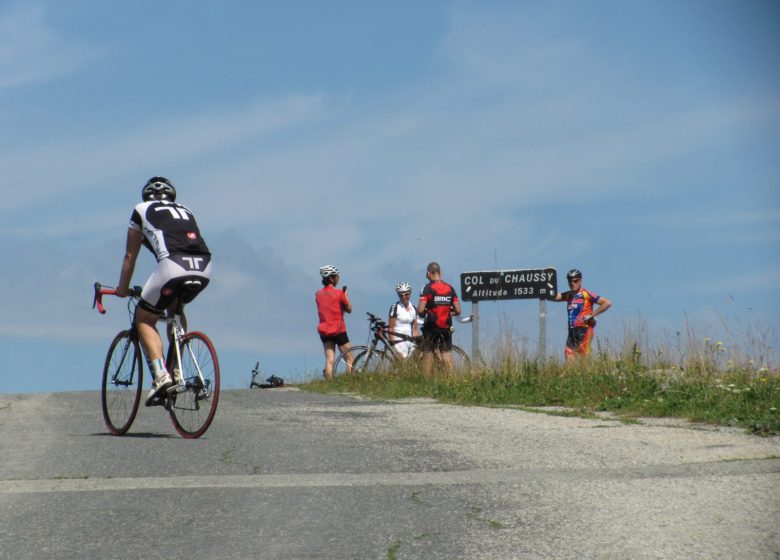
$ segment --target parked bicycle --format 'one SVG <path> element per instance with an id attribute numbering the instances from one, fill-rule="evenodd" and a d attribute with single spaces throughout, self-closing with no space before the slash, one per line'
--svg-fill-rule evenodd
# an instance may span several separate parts
<path id="1" fill-rule="evenodd" d="M 197 331 L 185 332 L 182 326 L 181 317 L 177 314 L 172 317 L 159 319 L 168 323 L 169 343 L 166 366 L 174 378 L 174 386 L 163 395 L 154 399 L 149 406 L 163 406 L 168 412 L 175 428 L 183 438 L 198 438 L 204 434 L 213 420 L 218 405 L 220 384 L 219 364 L 214 346 L 206 334 Z M 130 328 L 119 332 L 111 343 L 104 364 L 101 395 L 103 418 L 110 432 L 115 435 L 125 434 L 131 426 L 137 414 L 141 398 L 143 381 L 142 349 L 134 318 L 142 287 L 134 286 L 127 305 L 130 319 Z M 95 282 L 93 306 L 103 315 L 106 311 L 102 302 L 103 295 L 115 295 L 115 289 L 103 286 Z M 178 296 L 185 297 L 188 289 L 194 289 L 185 282 Z M 147 367 L 151 368 L 147 359 Z"/>
<path id="2" fill-rule="evenodd" d="M 389 340 L 391 332 L 388 325 L 380 318 L 371 313 L 367 313 L 371 340 L 367 345 L 357 345 L 339 355 L 334 363 L 334 375 L 355 374 L 392 371 L 403 364 L 409 363 L 421 366 L 422 352 L 421 347 L 423 340 L 422 336 L 415 337 L 393 331 L 393 340 Z M 451 351 L 453 370 L 457 372 L 466 371 L 471 368 L 471 362 L 466 352 L 454 344 Z M 412 341 L 415 347 L 410 356 L 405 359 L 393 346 L 402 341 Z M 347 364 L 346 356 L 351 352 L 354 359 L 351 367 Z M 443 361 L 436 352 L 437 366 L 443 366 Z"/>

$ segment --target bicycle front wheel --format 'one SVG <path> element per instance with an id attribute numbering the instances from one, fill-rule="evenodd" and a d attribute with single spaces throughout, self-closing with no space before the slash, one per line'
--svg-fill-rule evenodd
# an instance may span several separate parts
<path id="1" fill-rule="evenodd" d="M 141 351 L 138 340 L 130 331 L 126 330 L 117 334 L 110 345 L 104 365 L 101 396 L 103 417 L 108 430 L 115 435 L 121 435 L 127 432 L 135 419 L 139 406 L 142 390 L 142 381 L 143 373 L 141 355 Z"/>
<path id="2" fill-rule="evenodd" d="M 200 332 L 190 332 L 184 336 L 181 347 L 181 372 L 184 386 L 170 395 L 170 417 L 178 433 L 185 438 L 197 438 L 204 434 L 209 427 L 216 412 L 219 398 L 220 382 L 219 363 L 213 344 L 207 336 Z"/>
<path id="3" fill-rule="evenodd" d="M 338 376 L 351 373 L 354 373 L 353 367 L 349 365 L 348 358 L 351 354 L 353 366 L 358 357 L 367 351 L 367 347 L 362 345 L 357 346 L 353 346 L 348 350 L 340 354 L 336 359 L 334 364 L 333 373 L 334 376 Z"/>
<path id="4" fill-rule="evenodd" d="M 376 350 L 369 352 L 367 351 L 357 356 L 353 365 L 353 369 L 355 373 L 367 374 L 376 373 L 384 373 L 391 370 L 394 360 L 387 356 L 384 351 Z"/>

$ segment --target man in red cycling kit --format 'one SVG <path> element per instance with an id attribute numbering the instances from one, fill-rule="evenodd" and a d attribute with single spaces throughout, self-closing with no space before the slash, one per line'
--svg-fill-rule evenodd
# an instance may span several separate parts
<path id="1" fill-rule="evenodd" d="M 346 331 L 346 324 L 344 320 L 344 313 L 351 313 L 352 308 L 345 285 L 341 290 L 336 289 L 340 278 L 338 269 L 331 265 L 324 265 L 320 270 L 323 288 L 316 292 L 315 297 L 319 317 L 318 330 L 323 346 L 325 357 L 325 367 L 322 373 L 326 379 L 332 379 L 336 345 L 342 353 L 352 347 Z M 351 352 L 346 358 L 348 371 L 351 370 L 352 358 Z"/>
<path id="2" fill-rule="evenodd" d="M 590 344 L 593 337 L 596 323 L 595 317 L 607 311 L 612 305 L 611 301 L 588 290 L 582 288 L 582 273 L 576 269 L 572 269 L 566 274 L 570 290 L 555 295 L 550 301 L 566 301 L 568 314 L 568 334 L 565 349 L 566 360 L 570 360 L 578 356 L 587 356 L 590 352 Z M 594 311 L 593 304 L 598 305 Z"/>
<path id="3" fill-rule="evenodd" d="M 461 307 L 455 289 L 441 279 L 440 265 L 434 261 L 427 266 L 426 277 L 430 282 L 423 287 L 421 292 L 417 311 L 419 316 L 424 317 L 423 330 L 423 365 L 426 375 L 431 374 L 434 353 L 438 354 L 444 362 L 448 372 L 452 372 L 452 359 L 451 355 L 452 343 L 451 327 L 452 323 L 452 316 L 460 315 Z"/>

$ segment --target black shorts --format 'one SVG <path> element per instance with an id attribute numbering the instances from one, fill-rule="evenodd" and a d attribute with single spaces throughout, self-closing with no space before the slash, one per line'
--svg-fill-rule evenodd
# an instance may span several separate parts
<path id="1" fill-rule="evenodd" d="M 576 350 L 580 347 L 585 340 L 588 333 L 588 327 L 572 327 L 568 329 L 568 334 L 566 342 L 566 346 L 571 349 Z"/>
<path id="2" fill-rule="evenodd" d="M 452 349 L 452 336 L 450 328 L 436 328 L 425 328 L 422 330 L 423 340 L 422 348 L 424 352 L 438 351 L 443 352 L 450 352 Z"/>
<path id="3" fill-rule="evenodd" d="M 336 335 L 320 335 L 321 341 L 324 343 L 329 342 L 334 342 L 337 346 L 341 346 L 348 343 L 349 339 L 347 334 L 348 333 L 344 332 Z"/>

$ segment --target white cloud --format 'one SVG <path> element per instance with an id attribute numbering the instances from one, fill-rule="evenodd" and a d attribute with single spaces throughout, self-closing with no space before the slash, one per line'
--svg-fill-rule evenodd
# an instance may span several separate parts
<path id="1" fill-rule="evenodd" d="M 21 2 L 0 8 L 0 90 L 32 84 L 46 83 L 72 73 L 90 62 L 97 56 L 93 48 L 66 39 L 47 25 L 43 8 L 38 4 Z"/>

